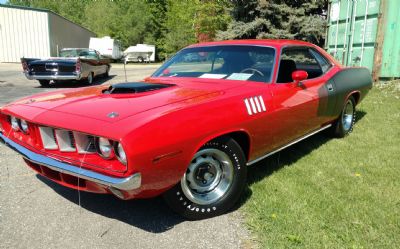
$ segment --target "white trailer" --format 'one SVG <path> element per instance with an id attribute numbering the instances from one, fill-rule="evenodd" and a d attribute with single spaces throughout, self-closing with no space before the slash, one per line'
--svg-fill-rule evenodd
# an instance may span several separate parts
<path id="1" fill-rule="evenodd" d="M 135 46 L 131 46 L 127 48 L 124 52 L 124 60 L 125 64 L 129 62 L 141 62 L 139 63 L 146 62 L 155 62 L 155 54 L 156 50 L 155 45 L 142 44 L 138 44 Z"/>
<path id="2" fill-rule="evenodd" d="M 103 36 L 105 37 L 99 38 L 91 37 L 90 40 L 89 44 L 89 48 L 98 51 L 102 56 L 116 60 L 117 60 L 121 59 L 122 55 L 122 54 L 119 41 L 108 36 Z"/>

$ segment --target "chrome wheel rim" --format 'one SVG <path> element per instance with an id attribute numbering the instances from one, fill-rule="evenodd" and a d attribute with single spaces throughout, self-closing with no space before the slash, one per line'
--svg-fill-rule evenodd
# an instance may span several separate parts
<path id="1" fill-rule="evenodd" d="M 348 100 L 344 108 L 342 118 L 342 123 L 344 130 L 349 131 L 351 127 L 353 122 L 354 113 L 354 109 L 353 102 L 350 100 Z"/>
<path id="2" fill-rule="evenodd" d="M 227 154 L 222 151 L 215 149 L 205 149 L 198 152 L 195 156 L 181 180 L 181 184 L 182 190 L 187 198 L 194 203 L 201 205 L 207 205 L 217 201 L 223 197 L 232 185 L 234 170 L 232 161 Z"/>
<path id="3" fill-rule="evenodd" d="M 93 80 L 93 77 L 91 72 L 88 76 L 88 83 L 91 84 L 92 84 Z"/>

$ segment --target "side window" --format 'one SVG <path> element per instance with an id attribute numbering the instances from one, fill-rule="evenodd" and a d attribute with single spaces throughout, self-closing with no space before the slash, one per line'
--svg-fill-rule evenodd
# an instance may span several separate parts
<path id="1" fill-rule="evenodd" d="M 90 59 L 98 59 L 98 56 L 96 52 L 91 50 L 83 50 L 79 53 L 79 57 Z"/>
<path id="2" fill-rule="evenodd" d="M 299 70 L 305 70 L 308 74 L 308 79 L 316 78 L 322 75 L 324 71 L 321 66 L 319 62 L 309 48 L 305 47 L 298 47 L 294 48 L 288 48 L 283 51 L 281 56 L 280 65 L 279 69 L 277 83 L 287 83 L 293 81 L 291 75 L 294 71 Z"/>
<path id="3" fill-rule="evenodd" d="M 97 53 L 95 51 L 91 50 L 88 52 L 88 54 L 87 58 L 90 59 L 98 59 Z"/>
<path id="4" fill-rule="evenodd" d="M 332 66 L 324 56 L 322 55 L 317 51 L 313 49 L 310 49 L 310 51 L 318 62 L 324 74 L 325 73 L 326 73 Z"/>

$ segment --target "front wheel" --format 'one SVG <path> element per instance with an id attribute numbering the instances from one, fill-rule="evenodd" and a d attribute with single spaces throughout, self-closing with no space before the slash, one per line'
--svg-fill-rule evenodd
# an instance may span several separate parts
<path id="1" fill-rule="evenodd" d="M 355 100 L 353 96 L 350 96 L 346 101 L 343 108 L 340 116 L 336 122 L 334 123 L 333 130 L 333 135 L 336 137 L 342 138 L 352 132 L 355 121 L 356 116 L 355 107 Z"/>
<path id="2" fill-rule="evenodd" d="M 223 137 L 211 141 L 202 146 L 199 151 L 195 154 L 187 170 L 179 182 L 171 189 L 164 194 L 164 198 L 169 206 L 176 212 L 188 219 L 195 220 L 213 217 L 222 214 L 231 209 L 238 200 L 246 184 L 246 180 L 247 168 L 243 151 L 236 141 L 228 137 Z"/>

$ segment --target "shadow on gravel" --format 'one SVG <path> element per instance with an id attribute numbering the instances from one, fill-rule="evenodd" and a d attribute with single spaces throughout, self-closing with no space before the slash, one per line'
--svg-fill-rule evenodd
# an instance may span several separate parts
<path id="1" fill-rule="evenodd" d="M 112 79 L 118 75 L 110 75 L 109 77 L 105 77 L 99 76 L 94 78 L 93 83 L 94 84 L 89 85 L 84 81 L 74 81 L 76 80 L 70 81 L 59 81 L 51 83 L 48 87 L 44 87 L 39 85 L 35 88 L 49 88 L 47 89 L 56 88 L 60 89 L 65 88 L 76 88 L 92 86 L 100 85 Z"/>
<path id="2" fill-rule="evenodd" d="M 329 141 L 329 140 L 334 139 L 329 133 L 329 129 L 314 135 L 275 154 L 249 167 L 248 168 L 248 172 L 247 181 L 249 186 L 260 181 L 286 166 L 292 165 L 300 159 L 318 148 Z M 244 191 L 238 207 L 242 205 L 251 197 L 252 193 L 251 189 L 248 186 Z M 356 113 L 356 118 L 355 122 L 359 121 L 367 114 L 363 111 L 357 110 Z"/>
<path id="3" fill-rule="evenodd" d="M 143 199 L 124 201 L 117 198 L 112 195 L 97 194 L 80 191 L 80 203 L 81 207 L 87 210 L 109 218 L 115 219 L 151 233 L 161 233 L 171 229 L 176 225 L 184 221 L 181 217 L 171 211 L 169 208 L 160 197 L 148 199 Z M 35 175 L 38 179 L 50 187 L 61 196 L 79 206 L 79 200 L 78 191 L 57 184 L 40 175 Z"/>

